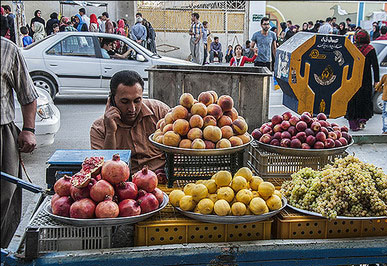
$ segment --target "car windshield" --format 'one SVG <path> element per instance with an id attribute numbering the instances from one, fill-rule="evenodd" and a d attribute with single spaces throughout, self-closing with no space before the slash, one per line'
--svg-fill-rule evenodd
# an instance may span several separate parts
<path id="1" fill-rule="evenodd" d="M 160 58 L 162 57 L 155 53 L 153 53 L 144 47 L 138 44 L 132 40 L 130 40 L 130 44 L 131 44 L 140 50 L 148 56 L 151 57 L 156 57 Z"/>
<path id="2" fill-rule="evenodd" d="M 372 45 L 375 49 L 376 50 L 376 54 L 379 55 L 380 53 L 384 48 L 385 46 L 386 48 L 386 44 L 378 43 L 374 42 L 373 44 L 372 42 Z"/>
<path id="3" fill-rule="evenodd" d="M 24 48 L 24 50 L 28 50 L 41 43 L 45 41 L 54 36 L 55 35 L 50 35 L 36 42 L 34 42 L 30 45 L 28 45 L 28 46 Z"/>

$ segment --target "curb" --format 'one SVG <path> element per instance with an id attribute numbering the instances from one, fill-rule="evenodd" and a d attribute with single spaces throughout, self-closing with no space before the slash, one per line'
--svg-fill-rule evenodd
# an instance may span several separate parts
<path id="1" fill-rule="evenodd" d="M 352 137 L 354 140 L 354 144 L 371 144 L 382 143 L 387 144 L 387 135 L 385 135 L 379 134 L 375 135 L 369 134 L 371 135 L 352 135 Z"/>

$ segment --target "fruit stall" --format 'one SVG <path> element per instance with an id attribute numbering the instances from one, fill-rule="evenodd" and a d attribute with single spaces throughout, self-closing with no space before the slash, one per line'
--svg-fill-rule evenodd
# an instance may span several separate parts
<path id="1" fill-rule="evenodd" d="M 49 160 L 46 190 L 2 173 L 2 177 L 37 193 L 38 204 L 30 207 L 8 249 L 2 250 L 1 259 L 6 265 L 106 265 L 115 264 L 146 265 L 341 265 L 371 263 L 383 263 L 387 261 L 387 176 L 381 168 L 364 162 L 347 152 L 347 148 L 356 144 L 347 127 L 329 122 L 323 112 L 315 116 L 307 112 L 297 116 L 287 112 L 276 115 L 250 129 L 246 120 L 238 111 L 231 96 L 218 94 L 212 90 L 195 95 L 186 92 L 181 94 L 177 105 L 158 122 L 154 133 L 149 136 L 149 142 L 166 154 L 165 170 L 153 171 L 146 166 L 136 173 L 130 173 L 130 151 L 88 151 L 76 150 L 56 151 Z"/>

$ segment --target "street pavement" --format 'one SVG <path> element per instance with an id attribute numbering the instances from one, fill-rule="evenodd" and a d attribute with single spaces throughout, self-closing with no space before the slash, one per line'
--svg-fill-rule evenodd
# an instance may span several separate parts
<path id="1" fill-rule="evenodd" d="M 61 113 L 61 127 L 55 138 L 55 142 L 52 145 L 44 147 L 39 147 L 31 154 L 23 154 L 22 157 L 28 173 L 34 184 L 46 188 L 45 177 L 47 167 L 46 162 L 51 155 L 58 149 L 90 149 L 89 133 L 90 127 L 93 121 L 104 113 L 106 101 L 106 97 L 77 96 L 73 97 L 67 96 L 59 96 L 54 100 Z M 363 145 L 355 145 L 347 150 L 352 154 L 353 153 L 364 161 L 369 162 L 381 167 L 387 172 L 387 144 L 367 144 Z M 289 109 L 282 105 L 282 93 L 280 89 L 276 91 L 271 89 L 269 102 L 270 106 L 269 113 L 269 118 L 276 114 L 281 114 Z M 368 123 L 366 129 L 358 132 L 352 132 L 353 135 L 364 134 L 380 134 L 381 130 L 381 115 L 376 114 Z M 28 204 L 32 203 L 33 193 L 27 191 L 23 191 L 23 214 Z M 344 118 L 334 119 L 339 125 L 347 125 L 347 121 Z M 250 132 L 254 129 L 249 129 Z"/>

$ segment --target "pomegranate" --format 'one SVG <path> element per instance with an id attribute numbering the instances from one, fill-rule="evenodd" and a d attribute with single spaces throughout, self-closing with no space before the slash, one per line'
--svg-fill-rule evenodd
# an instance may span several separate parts
<path id="1" fill-rule="evenodd" d="M 135 184 L 131 182 L 121 182 L 117 185 L 116 186 L 116 193 L 120 201 L 124 200 L 125 199 L 136 199 L 138 195 L 138 190 L 136 184 Z"/>
<path id="2" fill-rule="evenodd" d="M 143 169 L 137 172 L 133 175 L 133 183 L 135 183 L 139 189 L 143 189 L 148 192 L 152 192 L 157 186 L 158 184 L 158 180 L 157 176 L 153 171 L 149 170 L 147 166 L 146 165 Z"/>
<path id="3" fill-rule="evenodd" d="M 132 199 L 125 199 L 119 203 L 119 216 L 124 217 L 132 216 L 136 216 L 141 214 L 141 208 L 139 202 L 136 201 Z"/>
<path id="4" fill-rule="evenodd" d="M 56 200 L 52 204 L 52 213 L 56 215 L 67 217 L 69 217 L 70 213 L 70 207 L 72 203 L 72 199 L 68 196 L 63 196 Z"/>
<path id="5" fill-rule="evenodd" d="M 93 185 L 90 190 L 90 197 L 96 202 L 100 202 L 104 200 L 106 196 L 110 196 L 113 197 L 115 193 L 114 190 L 113 186 L 108 182 L 104 180 L 100 180 Z"/>
<path id="6" fill-rule="evenodd" d="M 73 203 L 70 208 L 70 217 L 73 218 L 85 219 L 89 219 L 94 217 L 94 215 L 96 204 L 92 200 L 88 198 L 85 198 L 80 200 Z"/>
<path id="7" fill-rule="evenodd" d="M 146 195 L 147 193 L 145 190 L 141 189 L 139 190 L 138 191 L 138 198 L 140 198 Z"/>
<path id="8" fill-rule="evenodd" d="M 91 180 L 91 175 L 90 173 L 78 172 L 72 176 L 71 182 L 74 187 L 81 188 L 87 187 Z"/>
<path id="9" fill-rule="evenodd" d="M 103 179 L 114 185 L 124 181 L 128 180 L 130 173 L 130 171 L 128 165 L 124 162 L 120 160 L 120 158 L 119 154 L 114 154 L 112 160 L 105 161 L 102 166 L 101 173 L 102 179 Z"/>
<path id="10" fill-rule="evenodd" d="M 64 175 L 64 176 L 56 181 L 54 185 L 54 191 L 60 196 L 68 196 L 70 195 L 71 181 L 71 177 Z"/>
<path id="11" fill-rule="evenodd" d="M 119 214 L 119 208 L 117 204 L 113 201 L 111 196 L 107 196 L 104 201 L 103 201 L 99 203 L 98 204 L 95 209 L 95 214 L 97 218 L 116 218 Z"/>
<path id="12" fill-rule="evenodd" d="M 51 209 L 55 201 L 61 197 L 61 196 L 55 193 L 51 199 Z"/>
<path id="13" fill-rule="evenodd" d="M 141 209 L 141 213 L 147 213 L 155 210 L 159 207 L 159 203 L 156 197 L 151 193 L 146 193 L 143 197 L 139 198 L 138 201 L 140 205 Z"/>
<path id="14" fill-rule="evenodd" d="M 104 162 L 104 157 L 86 157 L 83 162 L 82 164 L 82 168 L 81 172 L 84 173 L 90 173 L 92 177 L 95 177 L 100 174 L 102 166 Z"/>
<path id="15" fill-rule="evenodd" d="M 87 187 L 81 188 L 77 188 L 73 186 L 72 185 L 70 191 L 71 197 L 76 201 L 85 198 L 89 198 L 90 196 L 90 190 L 92 186 L 96 183 L 96 180 L 93 178 L 91 178 L 91 180 Z"/>
<path id="16" fill-rule="evenodd" d="M 163 202 L 164 198 L 164 196 L 162 190 L 158 189 L 160 188 L 155 188 L 153 192 L 151 192 L 157 199 L 160 205 Z"/>

